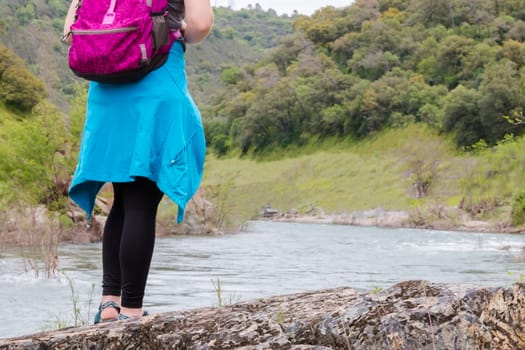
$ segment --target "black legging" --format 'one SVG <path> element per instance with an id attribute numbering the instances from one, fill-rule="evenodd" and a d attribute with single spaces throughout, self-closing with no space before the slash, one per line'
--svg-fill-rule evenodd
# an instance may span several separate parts
<path id="1" fill-rule="evenodd" d="M 157 209 L 163 194 L 158 188 L 155 183 L 144 178 L 137 177 L 135 182 L 119 183 L 113 183 L 114 195 L 114 202 L 109 214 L 104 228 L 102 257 L 103 263 L 103 295 L 121 296 L 121 306 L 133 308 L 142 308 L 144 293 L 155 242 L 155 228 Z"/>

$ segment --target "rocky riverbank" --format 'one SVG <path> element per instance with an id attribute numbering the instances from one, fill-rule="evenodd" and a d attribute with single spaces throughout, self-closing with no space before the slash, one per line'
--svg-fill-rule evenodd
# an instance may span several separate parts
<path id="1" fill-rule="evenodd" d="M 124 321 L 49 332 L 8 339 L 0 340 L 0 350 L 43 349 L 103 349 L 107 350 L 122 349 L 234 349 L 245 350 L 268 349 L 344 349 L 367 350 L 384 349 L 397 350 L 424 349 L 525 349 L 525 284 L 515 284 L 508 288 L 486 288 L 463 285 L 447 285 L 435 284 L 424 281 L 405 281 L 382 291 L 359 293 L 347 287 L 272 297 L 215 308 L 206 308 L 153 315 L 133 321 Z"/>
<path id="2" fill-rule="evenodd" d="M 467 214 L 455 208 L 444 209 L 432 216 L 423 217 L 423 214 L 404 211 L 387 210 L 380 208 L 362 211 L 354 211 L 343 213 L 333 213 L 327 214 L 322 209 L 316 208 L 311 209 L 306 214 L 301 214 L 294 210 L 283 212 L 278 211 L 268 206 L 261 209 L 261 219 L 286 222 L 351 225 L 360 226 L 370 226 L 400 228 L 401 227 L 431 229 L 453 231 L 482 232 L 505 233 L 525 233 L 525 227 L 513 227 L 506 221 L 485 221 L 472 218 Z"/>
<path id="3" fill-rule="evenodd" d="M 288 222 L 387 227 L 398 228 L 403 227 L 458 231 L 505 233 L 525 233 L 525 226 L 516 227 L 511 226 L 508 220 L 497 220 L 485 221 L 474 218 L 457 208 L 440 208 L 425 212 L 414 212 L 390 210 L 379 208 L 368 210 L 337 213 L 326 213 L 320 208 L 313 208 L 304 213 L 299 213 L 296 209 L 283 212 L 275 209 L 268 205 L 261 209 L 259 219 Z M 83 243 L 100 241 L 105 220 L 111 204 L 101 198 L 97 198 L 97 211 L 102 215 L 95 215 L 90 222 L 86 222 L 85 213 L 72 205 L 67 215 L 73 223 L 68 227 L 64 227 L 56 214 L 52 214 L 42 205 L 20 211 L 7 213 L 8 219 L 0 223 L 0 246 L 5 245 L 39 245 L 42 237 L 47 238 L 52 232 L 52 242 L 65 241 L 76 243 Z M 215 235 L 223 233 L 217 226 L 217 208 L 199 192 L 188 204 L 184 222 L 178 225 L 174 223 L 174 214 L 169 217 L 158 218 L 157 231 L 158 236 L 175 235 L 179 234 L 188 235 Z"/>

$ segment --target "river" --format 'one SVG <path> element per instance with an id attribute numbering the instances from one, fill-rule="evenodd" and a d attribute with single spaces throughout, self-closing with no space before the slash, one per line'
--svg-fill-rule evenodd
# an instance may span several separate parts
<path id="1" fill-rule="evenodd" d="M 217 286 L 221 286 L 220 296 L 223 304 L 269 296 L 342 286 L 349 286 L 361 291 L 370 291 L 388 287 L 398 282 L 411 279 L 423 279 L 433 282 L 475 284 L 485 286 L 508 286 L 521 279 L 525 264 L 519 258 L 525 245 L 525 235 L 453 232 L 410 229 L 394 229 L 332 225 L 283 223 L 256 221 L 249 223 L 246 230 L 240 233 L 213 237 L 181 236 L 157 239 L 145 299 L 145 308 L 152 313 L 219 305 Z M 59 249 L 59 271 L 56 278 L 35 277 L 34 272 L 24 270 L 24 261 L 16 251 L 4 251 L 0 257 L 0 337 L 11 337 L 55 328 L 60 324 L 74 324 L 74 303 L 78 310 L 77 317 L 79 321 L 92 321 L 100 293 L 101 244 L 61 245 Z"/>

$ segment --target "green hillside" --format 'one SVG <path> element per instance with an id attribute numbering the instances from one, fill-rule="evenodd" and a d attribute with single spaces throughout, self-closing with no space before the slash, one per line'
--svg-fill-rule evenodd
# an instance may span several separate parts
<path id="1" fill-rule="evenodd" d="M 284 210 L 318 206 L 329 212 L 380 207 L 391 209 L 411 209 L 418 213 L 435 213 L 447 220 L 453 220 L 441 208 L 457 207 L 472 217 L 517 224 L 521 223 L 523 169 L 520 165 L 525 103 L 525 1 L 459 0 L 446 1 L 356 0 L 351 6 L 339 9 L 327 7 L 310 16 L 295 18 L 293 34 L 282 38 L 281 43 L 257 63 L 233 68 L 226 73 L 228 89 L 220 93 L 216 104 L 205 111 L 207 139 L 216 158 L 209 159 L 206 182 L 211 186 L 228 187 L 240 194 L 234 201 L 248 218 L 268 201 Z M 295 153 L 302 154 L 309 149 L 315 149 L 318 153 L 290 159 Z M 392 146 L 387 148 L 374 144 L 375 140 Z M 400 138 L 409 143 L 403 144 L 389 138 Z M 258 179 L 244 178 L 251 171 Z M 413 136 L 413 128 L 426 131 Z M 224 163 L 228 173 L 220 173 Z"/>
<path id="2" fill-rule="evenodd" d="M 52 209 L 63 209 L 65 205 L 65 194 L 73 163 L 72 149 L 78 137 L 78 122 L 73 118 L 68 118 L 45 99 L 46 94 L 44 84 L 34 76 L 19 57 L 0 43 L 0 202 L 0 214 L 7 208 L 19 208 L 40 203 L 45 204 Z M 0 215 L 0 225 L 5 217 Z"/>
<path id="3" fill-rule="evenodd" d="M 85 81 L 74 77 L 67 65 L 67 46 L 60 41 L 64 18 L 69 5 L 69 1 L 47 0 L 38 0 L 30 2 L 25 0 L 0 0 L 0 42 L 10 48 L 25 61 L 32 72 L 45 83 L 50 101 L 66 112 L 69 108 L 70 100 L 75 94 L 79 87 L 85 88 Z M 201 105 L 208 103 L 213 92 L 221 90 L 225 88 L 220 72 L 229 67 L 257 61 L 262 57 L 265 49 L 276 45 L 280 37 L 292 32 L 292 18 L 288 16 L 279 16 L 272 10 L 264 11 L 258 7 L 248 10 L 235 11 L 223 7 L 215 8 L 215 25 L 205 45 L 189 45 L 187 52 L 187 61 L 190 86 L 197 102 Z"/>
<path id="4" fill-rule="evenodd" d="M 405 127 L 385 130 L 361 141 L 344 140 L 333 138 L 320 141 L 311 139 L 308 144 L 279 153 L 279 157 L 256 159 L 245 157 L 218 158 L 211 155 L 207 158 L 203 186 L 209 198 L 217 204 L 220 212 L 219 217 L 225 228 L 237 229 L 248 219 L 257 218 L 262 208 L 268 204 L 281 212 L 340 214 L 375 209 L 409 212 L 410 225 L 424 227 L 454 228 L 466 220 L 483 220 L 502 230 L 511 226 L 517 227 L 524 224 L 525 194 L 524 178 L 525 164 L 525 138 L 508 138 L 493 148 L 481 147 L 475 152 L 458 152 L 452 139 L 444 137 L 428 126 L 413 123 Z"/>
<path id="5" fill-rule="evenodd" d="M 521 117 L 525 106 L 525 59 L 525 2 L 521 0 L 496 1 L 490 0 L 405 0 L 356 0 L 350 7 L 339 9 L 327 7 L 308 17 L 300 17 L 294 20 L 294 35 L 285 37 L 275 49 L 256 64 L 237 68 L 229 72 L 228 86 L 206 116 L 209 140 L 219 154 L 227 152 L 229 148 L 240 149 L 243 154 L 258 153 L 291 145 L 300 145 L 312 137 L 342 137 L 363 138 L 387 128 L 398 127 L 414 122 L 427 124 L 440 132 L 453 135 L 456 146 L 468 148 L 482 140 L 492 146 L 509 134 L 520 135 L 523 131 L 523 125 L 509 123 L 503 116 Z"/>
<path id="6" fill-rule="evenodd" d="M 67 46 L 60 42 L 63 21 L 69 2 L 59 1 L 39 0 L 31 2 L 20 0 L 10 1 L 0 0 L 0 137 L 1 141 L 0 150 L 0 227 L 7 223 L 9 210 L 22 210 L 35 204 L 45 204 L 49 209 L 64 212 L 72 205 L 67 199 L 66 192 L 75 163 L 84 111 L 86 82 L 74 77 L 67 66 Z M 215 8 L 215 25 L 206 44 L 188 46 L 186 55 L 190 87 L 195 99 L 204 110 L 215 91 L 222 91 L 226 87 L 221 73 L 233 66 L 257 62 L 268 48 L 276 45 L 281 36 L 292 32 L 292 18 L 256 7 L 250 10 L 234 11 L 227 8 Z"/>
<path id="7" fill-rule="evenodd" d="M 260 208 L 268 203 L 282 211 L 321 209 L 328 213 L 379 208 L 410 211 L 414 226 L 442 220 L 454 223 L 460 215 L 497 222 L 501 227 L 522 225 L 525 217 L 523 113 L 525 106 L 525 0 L 496 1 L 492 0 L 356 0 L 349 8 L 323 8 L 311 16 L 276 16 L 275 11 L 216 9 L 216 23 L 207 41 L 187 48 L 189 86 L 203 114 L 209 151 L 203 187 L 208 198 L 218 206 L 223 227 L 237 227 L 257 214 Z M 0 187 L 4 207 L 23 196 L 21 203 L 44 203 L 53 208 L 63 209 L 66 202 L 64 187 L 74 164 L 85 100 L 85 83 L 73 78 L 66 65 L 66 47 L 58 42 L 66 3 L 46 0 L 9 2 L 0 0 L 0 37 L 5 46 L 0 51 L 0 136 L 1 140 Z"/>

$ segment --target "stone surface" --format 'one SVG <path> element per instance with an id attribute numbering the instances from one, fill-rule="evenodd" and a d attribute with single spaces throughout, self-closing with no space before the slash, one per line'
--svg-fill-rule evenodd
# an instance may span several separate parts
<path id="1" fill-rule="evenodd" d="M 433 284 L 423 281 L 406 281 L 375 293 L 359 293 L 350 288 L 340 288 L 267 298 L 216 308 L 207 308 L 153 315 L 133 321 L 124 321 L 36 334 L 23 337 L 0 340 L 0 349 L 146 349 L 241 349 L 246 350 L 269 349 L 321 350 L 328 349 L 433 349 L 525 349 L 525 284 L 516 284 L 507 288 L 482 288 L 471 286 Z"/>
<path id="2" fill-rule="evenodd" d="M 170 230 L 170 234 L 195 235 L 217 235 L 222 233 L 217 226 L 217 210 L 216 206 L 206 199 L 201 190 L 200 189 L 188 203 L 186 207 L 184 220 L 182 223 L 173 225 Z"/>
<path id="3" fill-rule="evenodd" d="M 296 209 L 292 209 L 286 212 L 279 212 L 275 213 L 271 216 L 260 216 L 260 220 L 268 220 L 284 222 L 310 223 L 317 224 L 330 224 L 364 226 L 389 227 L 402 227 L 454 231 L 479 232 L 508 233 L 525 233 L 525 225 L 516 226 L 512 226 L 508 220 L 498 221 L 482 221 L 473 219 L 471 215 L 462 210 L 455 207 L 446 208 L 444 207 L 438 207 L 439 212 L 430 211 L 426 218 L 419 219 L 417 212 L 412 212 L 392 210 L 387 210 L 379 208 L 369 210 L 334 213 L 324 213 L 321 208 L 313 208 L 305 213 L 299 213 Z"/>

